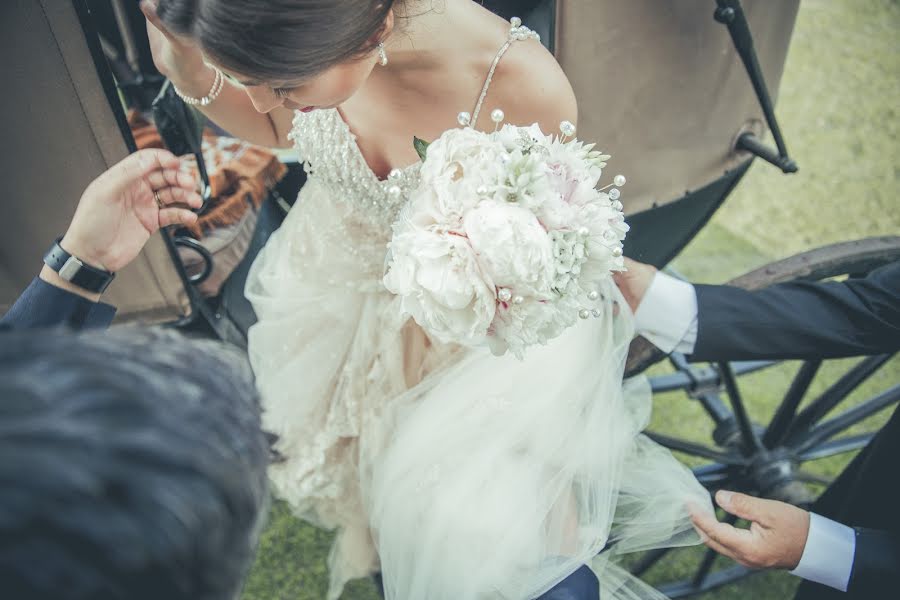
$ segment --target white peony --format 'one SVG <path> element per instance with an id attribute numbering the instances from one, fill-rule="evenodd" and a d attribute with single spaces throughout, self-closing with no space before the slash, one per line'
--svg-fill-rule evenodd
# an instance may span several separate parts
<path id="1" fill-rule="evenodd" d="M 396 232 L 389 246 L 391 255 L 389 269 L 383 281 L 388 290 L 401 296 L 401 311 L 412 316 L 419 325 L 443 342 L 473 344 L 483 343 L 486 333 L 495 314 L 496 304 L 493 284 L 487 279 L 476 261 L 474 252 L 465 238 L 450 233 L 410 228 L 403 232 Z"/>
<path id="2" fill-rule="evenodd" d="M 429 146 L 421 171 L 421 182 L 395 224 L 384 284 L 392 292 L 399 295 L 402 310 L 439 341 L 472 345 L 488 345 L 495 354 L 511 353 L 521 358 L 530 345 L 545 344 L 581 319 L 602 315 L 594 306 L 599 290 L 610 285 L 610 272 L 623 269 L 621 246 L 628 229 L 618 203 L 596 187 L 608 156 L 594 150 L 593 146 L 544 135 L 536 124 L 529 127 L 504 126 L 497 132 L 487 133 L 468 128 L 450 130 Z"/>
<path id="3" fill-rule="evenodd" d="M 486 133 L 467 128 L 448 130 L 439 138 L 429 145 L 426 159 L 421 168 L 422 181 L 430 183 L 439 180 L 460 180 L 465 177 L 471 179 L 477 175 L 476 170 L 477 165 L 491 165 L 496 163 L 503 152 L 503 146 Z M 466 172 L 468 166 L 470 172 Z"/>
<path id="4" fill-rule="evenodd" d="M 506 202 L 484 201 L 466 214 L 463 223 L 466 234 L 479 262 L 497 287 L 508 288 L 515 295 L 547 297 L 549 293 L 553 266 L 552 244 L 548 235 L 532 212 L 520 206 Z"/>
<path id="5" fill-rule="evenodd" d="M 578 308 L 575 304 L 562 300 L 551 302 L 530 299 L 518 305 L 499 306 L 487 341 L 492 353 L 499 356 L 509 351 L 519 358 L 523 358 L 526 348 L 536 345 L 544 345 L 561 334 L 566 328 L 572 326 L 577 321 Z"/>

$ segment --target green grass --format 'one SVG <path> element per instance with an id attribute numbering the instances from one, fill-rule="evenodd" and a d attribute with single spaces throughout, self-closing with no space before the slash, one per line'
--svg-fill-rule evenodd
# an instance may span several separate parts
<path id="1" fill-rule="evenodd" d="M 900 233 L 900 168 L 897 161 L 899 122 L 896 115 L 900 94 L 900 47 L 896 33 L 900 24 L 900 4 L 895 0 L 803 0 L 776 109 L 791 152 L 800 165 L 800 173 L 786 177 L 769 165 L 757 162 L 722 209 L 675 263 L 676 269 L 694 281 L 721 282 L 769 261 L 827 243 L 867 236 Z M 327 584 L 326 558 L 331 536 L 295 519 L 282 503 L 275 504 L 242 600 L 323 600 Z M 711 424 L 698 405 L 681 394 L 666 394 L 656 398 L 652 428 L 702 441 L 709 441 Z M 741 379 L 753 418 L 767 422 L 797 365 L 788 364 Z M 704 600 L 775 599 L 791 597 L 798 580 L 785 573 L 766 573 L 700 597 Z M 652 583 L 686 575 L 702 554 L 699 549 L 685 550 L 649 573 Z M 894 359 L 846 402 L 850 405 L 900 380 L 900 360 Z M 813 392 L 819 392 L 854 361 L 829 362 L 814 382 Z M 345 591 L 342 600 L 373 600 L 379 597 L 370 581 L 356 582 Z M 845 456 L 819 461 L 813 469 L 824 475 L 836 475 L 851 457 Z M 863 431 L 881 424 L 887 415 L 876 416 L 853 431 Z"/>

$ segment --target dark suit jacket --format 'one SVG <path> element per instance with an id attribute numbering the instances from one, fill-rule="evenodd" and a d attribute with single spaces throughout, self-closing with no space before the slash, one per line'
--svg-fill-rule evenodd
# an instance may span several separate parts
<path id="1" fill-rule="evenodd" d="M 731 360 L 829 358 L 885 353 L 900 350 L 900 262 L 895 262 L 874 271 L 866 278 L 820 283 L 803 282 L 780 284 L 758 291 L 750 292 L 734 287 L 695 285 L 698 303 L 698 329 L 696 345 L 691 360 Z"/>
<path id="2" fill-rule="evenodd" d="M 872 272 L 868 277 L 840 282 L 779 284 L 760 291 L 750 292 L 727 286 L 696 286 L 698 305 L 698 335 L 692 360 L 735 360 L 754 359 L 825 358 L 897 352 L 900 347 L 900 261 Z M 803 582 L 797 597 L 804 600 L 845 599 L 874 599 L 892 597 L 900 588 L 900 470 L 900 413 L 895 412 L 889 422 L 828 489 L 812 509 L 819 514 L 853 526 L 856 532 L 856 548 L 849 586 L 846 594 L 818 584 Z"/>
<path id="3" fill-rule="evenodd" d="M 35 329 L 62 326 L 74 329 L 95 328 L 104 328 L 109 326 L 116 312 L 115 308 L 107 304 L 93 302 L 49 284 L 36 277 L 11 308 L 0 320 L 0 329 Z"/>
<path id="4" fill-rule="evenodd" d="M 847 593 L 809 582 L 802 583 L 797 600 L 864 600 L 896 597 L 900 588 L 900 483 L 897 463 L 900 458 L 900 412 L 895 411 L 888 423 L 817 501 L 812 510 L 824 516 L 853 526 L 856 532 L 856 550 Z"/>

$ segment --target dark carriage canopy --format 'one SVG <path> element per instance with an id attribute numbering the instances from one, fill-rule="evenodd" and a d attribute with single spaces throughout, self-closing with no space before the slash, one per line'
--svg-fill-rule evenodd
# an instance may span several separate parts
<path id="1" fill-rule="evenodd" d="M 734 151 L 734 143 L 741 132 L 765 133 L 765 121 L 756 96 L 727 29 L 713 18 L 715 3 L 708 0 L 681 0 L 670 2 L 657 0 L 593 1 L 557 1 L 556 54 L 575 90 L 579 103 L 579 138 L 598 141 L 603 150 L 613 155 L 609 168 L 629 178 L 623 196 L 627 214 L 632 214 L 667 204 L 722 177 L 749 159 L 749 154 Z M 754 45 L 770 92 L 775 95 L 778 89 L 800 0 L 742 0 L 754 39 Z"/>

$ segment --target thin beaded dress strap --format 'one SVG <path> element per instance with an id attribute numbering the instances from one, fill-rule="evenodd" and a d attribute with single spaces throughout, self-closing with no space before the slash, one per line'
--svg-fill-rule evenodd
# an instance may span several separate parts
<path id="1" fill-rule="evenodd" d="M 479 97 L 472 113 L 460 113 L 458 117 L 458 122 L 465 127 L 474 127 L 477 121 L 499 62 L 514 42 L 530 39 L 540 41 L 540 35 L 522 24 L 521 18 L 513 17 L 510 22 L 511 26 L 509 31 L 507 40 L 496 55 L 491 65 Z"/>

